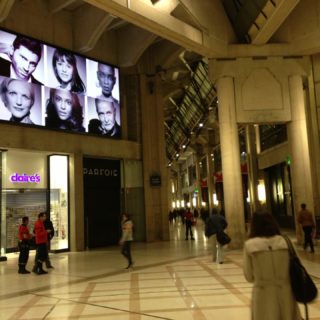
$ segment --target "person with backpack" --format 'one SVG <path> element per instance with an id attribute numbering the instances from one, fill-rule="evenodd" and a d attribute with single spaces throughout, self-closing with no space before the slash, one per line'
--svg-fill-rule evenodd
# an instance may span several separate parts
<path id="1" fill-rule="evenodd" d="M 213 262 L 218 262 L 216 263 L 222 264 L 224 261 L 224 251 L 223 244 L 219 243 L 219 241 L 217 241 L 217 235 L 223 232 L 226 228 L 228 224 L 227 224 L 226 220 L 223 215 L 219 215 L 217 211 L 213 211 L 211 216 L 208 217 L 205 223 L 205 236 L 209 238 L 211 237 L 212 239 L 213 251 Z"/>

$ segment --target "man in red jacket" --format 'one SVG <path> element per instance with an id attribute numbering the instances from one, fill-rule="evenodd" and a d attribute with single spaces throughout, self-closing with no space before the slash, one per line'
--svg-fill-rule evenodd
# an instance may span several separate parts
<path id="1" fill-rule="evenodd" d="M 26 216 L 22 218 L 22 223 L 19 227 L 19 230 L 18 235 L 19 241 L 18 245 L 20 253 L 19 254 L 19 269 L 18 273 L 23 274 L 27 274 L 31 272 L 27 270 L 26 269 L 26 265 L 28 261 L 29 255 L 29 251 L 30 247 L 29 242 L 31 238 L 31 235 L 28 228 L 29 218 Z"/>
<path id="2" fill-rule="evenodd" d="M 38 220 L 36 221 L 34 226 L 35 240 L 37 248 L 37 253 L 36 251 L 37 259 L 37 263 L 34 272 L 39 275 L 43 274 L 47 274 L 47 272 L 43 270 L 43 269 L 42 265 L 45 260 L 46 262 L 48 252 L 47 249 L 48 233 L 52 232 L 50 231 L 52 230 L 46 230 L 44 225 L 44 221 L 46 218 L 46 214 L 45 212 L 41 212 L 38 216 Z"/>
<path id="3" fill-rule="evenodd" d="M 185 240 L 188 240 L 188 234 L 190 231 L 190 234 L 191 240 L 195 240 L 193 236 L 192 230 L 192 226 L 194 219 L 193 215 L 190 209 L 186 209 L 188 210 L 185 213 L 185 217 L 184 215 L 186 227 L 186 236 Z"/>

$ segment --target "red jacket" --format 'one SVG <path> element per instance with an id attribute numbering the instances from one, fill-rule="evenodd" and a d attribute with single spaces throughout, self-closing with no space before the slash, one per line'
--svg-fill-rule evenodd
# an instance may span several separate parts
<path id="1" fill-rule="evenodd" d="M 18 237 L 20 241 L 25 240 L 27 240 L 31 239 L 31 235 L 27 226 L 23 224 L 22 224 L 19 226 Z"/>
<path id="2" fill-rule="evenodd" d="M 47 243 L 48 239 L 47 232 L 45 228 L 44 224 L 42 220 L 38 219 L 35 223 L 34 227 L 35 239 L 36 244 L 40 244 Z"/>

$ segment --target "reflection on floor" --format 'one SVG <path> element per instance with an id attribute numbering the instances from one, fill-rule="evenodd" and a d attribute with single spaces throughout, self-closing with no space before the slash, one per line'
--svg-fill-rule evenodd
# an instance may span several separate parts
<path id="1" fill-rule="evenodd" d="M 0 285 L 0 319 L 26 319 L 30 320 L 41 319 L 100 319 L 125 320 L 170 319 L 185 320 L 194 319 L 198 320 L 211 319 L 235 320 L 250 319 L 250 307 L 251 285 L 246 282 L 242 273 L 242 252 L 238 250 L 227 250 L 224 264 L 212 263 L 211 244 L 203 235 L 203 224 L 199 222 L 195 231 L 195 241 L 184 241 L 184 227 L 179 222 L 170 226 L 172 241 L 146 244 L 138 243 L 133 244 L 134 268 L 130 272 L 124 269 L 126 264 L 117 247 L 78 253 L 64 253 L 50 256 L 55 269 L 49 271 L 48 275 L 37 276 L 33 274 L 21 275 L 17 273 L 17 254 L 8 254 L 8 261 L 0 263 L 1 280 Z M 317 247 L 315 255 L 301 252 L 305 265 L 320 288 L 320 251 Z M 320 300 L 309 305 L 310 319 L 320 319 Z M 33 259 L 31 255 L 29 265 L 30 270 Z"/>

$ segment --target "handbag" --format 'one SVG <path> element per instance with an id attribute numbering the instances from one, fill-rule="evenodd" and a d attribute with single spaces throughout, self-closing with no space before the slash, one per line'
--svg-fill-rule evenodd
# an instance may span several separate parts
<path id="1" fill-rule="evenodd" d="M 218 243 L 222 245 L 226 245 L 226 244 L 230 243 L 231 239 L 224 231 L 219 231 L 216 236 L 217 238 Z"/>
<path id="2" fill-rule="evenodd" d="M 283 236 L 283 237 L 287 243 L 289 252 L 289 270 L 290 280 L 292 291 L 296 301 L 304 304 L 305 306 L 306 319 L 308 319 L 308 312 L 307 303 L 313 301 L 317 296 L 318 290 L 312 279 L 302 264 L 294 249 L 291 241 L 287 236 Z"/>

